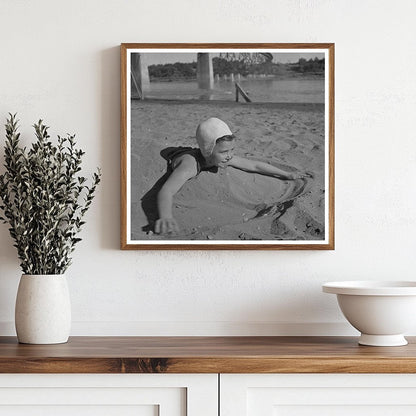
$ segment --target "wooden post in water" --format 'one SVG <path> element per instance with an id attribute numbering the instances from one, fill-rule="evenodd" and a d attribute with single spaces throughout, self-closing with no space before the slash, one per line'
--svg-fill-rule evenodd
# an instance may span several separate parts
<path id="1" fill-rule="evenodd" d="M 239 95 L 241 94 L 243 98 L 244 98 L 246 102 L 251 102 L 253 101 L 249 98 L 248 93 L 247 93 L 242 89 L 241 85 L 237 82 L 235 82 L 236 92 L 236 102 L 240 101 L 239 100 Z"/>

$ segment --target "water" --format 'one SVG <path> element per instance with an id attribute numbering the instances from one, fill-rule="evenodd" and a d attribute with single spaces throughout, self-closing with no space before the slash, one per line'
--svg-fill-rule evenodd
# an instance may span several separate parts
<path id="1" fill-rule="evenodd" d="M 311 79 L 293 78 L 287 79 L 259 78 L 255 79 L 252 78 L 248 79 L 241 79 L 239 82 L 242 88 L 246 91 L 253 102 L 307 103 L 324 103 L 324 89 L 325 83 L 324 79 Z M 213 90 L 206 91 L 199 89 L 196 81 L 151 82 L 150 86 L 150 90 L 146 95 L 147 98 L 178 100 L 203 99 L 214 100 L 235 101 L 235 85 L 234 81 L 228 80 L 215 81 Z M 244 100 L 240 95 L 240 102 Z"/>

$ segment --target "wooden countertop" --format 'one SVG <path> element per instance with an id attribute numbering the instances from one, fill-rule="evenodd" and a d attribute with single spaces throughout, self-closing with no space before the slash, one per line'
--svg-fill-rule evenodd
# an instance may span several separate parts
<path id="1" fill-rule="evenodd" d="M 0 337 L 0 373 L 416 373 L 416 338 L 408 337 L 409 345 L 401 347 L 377 347 L 359 346 L 356 337 L 242 337 L 71 337 L 67 344 L 45 345 L 35 345 L 19 344 L 15 337 Z"/>

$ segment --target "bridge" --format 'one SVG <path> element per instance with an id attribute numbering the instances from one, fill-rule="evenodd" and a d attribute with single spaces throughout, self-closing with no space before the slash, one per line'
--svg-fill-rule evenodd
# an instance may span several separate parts
<path id="1" fill-rule="evenodd" d="M 229 61 L 242 61 L 247 64 L 261 64 L 267 62 L 271 62 L 274 56 L 270 53 L 231 53 L 227 52 L 225 53 L 220 53 L 220 58 L 225 59 Z"/>
<path id="2" fill-rule="evenodd" d="M 147 55 L 146 53 L 131 53 L 131 80 L 132 84 L 131 93 L 132 98 L 143 99 L 148 91 L 150 90 L 150 81 L 148 68 Z M 197 53 L 197 76 L 198 86 L 200 89 L 207 90 L 213 89 L 214 81 L 214 75 L 212 61 L 212 53 Z M 250 64 L 258 64 L 273 60 L 273 55 L 269 53 L 226 53 L 220 53 L 220 58 L 221 58 L 231 61 L 238 60 Z"/>

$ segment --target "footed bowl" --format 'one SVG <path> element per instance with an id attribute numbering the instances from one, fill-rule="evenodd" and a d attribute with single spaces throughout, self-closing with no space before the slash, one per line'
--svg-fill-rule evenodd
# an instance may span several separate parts
<path id="1" fill-rule="evenodd" d="M 323 292 L 337 295 L 338 304 L 347 321 L 361 333 L 358 344 L 374 346 L 400 346 L 408 344 L 403 334 L 412 327 L 416 320 L 416 282 L 412 281 L 346 281 L 344 282 L 330 282 L 323 285 Z"/>

